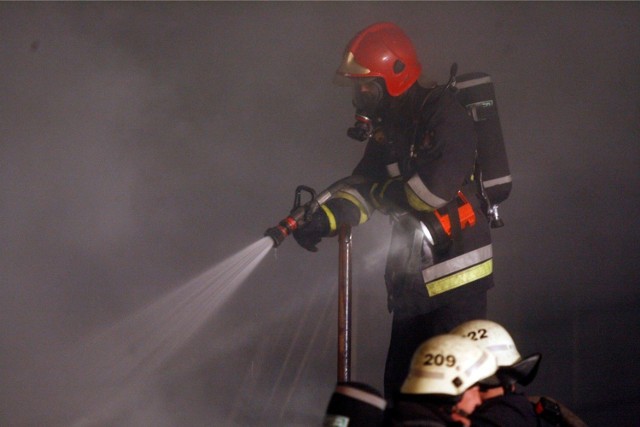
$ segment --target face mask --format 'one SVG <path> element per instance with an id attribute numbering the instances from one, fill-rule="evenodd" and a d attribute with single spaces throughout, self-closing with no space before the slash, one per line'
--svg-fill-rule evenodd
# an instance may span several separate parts
<path id="1" fill-rule="evenodd" d="M 355 117 L 356 121 L 355 125 L 348 129 L 347 133 L 349 137 L 363 142 L 372 136 L 374 128 L 374 123 L 380 122 L 380 116 L 388 97 L 383 80 L 376 78 L 359 78 L 357 79 L 352 79 L 353 87 L 353 104 L 356 109 Z"/>
<path id="2" fill-rule="evenodd" d="M 386 90 L 383 82 L 381 79 L 373 78 L 369 78 L 365 79 L 353 79 L 354 86 L 353 99 L 353 104 L 356 108 L 356 110 L 371 118 L 376 117 L 386 97 Z"/>

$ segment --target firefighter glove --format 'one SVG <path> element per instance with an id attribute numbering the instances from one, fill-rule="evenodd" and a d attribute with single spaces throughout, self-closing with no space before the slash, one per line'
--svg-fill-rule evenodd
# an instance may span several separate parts
<path id="1" fill-rule="evenodd" d="M 304 248 L 312 252 L 316 252 L 319 250 L 316 246 L 321 240 L 321 238 L 329 235 L 330 231 L 330 226 L 328 217 L 323 209 L 318 209 L 312 216 L 309 222 L 300 227 L 293 232 L 293 235 L 297 243 Z"/>

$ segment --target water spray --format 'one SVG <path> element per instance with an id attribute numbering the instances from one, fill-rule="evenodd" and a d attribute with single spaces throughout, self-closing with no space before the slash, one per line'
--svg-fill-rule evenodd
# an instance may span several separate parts
<path id="1" fill-rule="evenodd" d="M 134 397 L 145 393 L 145 389 L 159 376 L 166 365 L 200 330 L 222 307 L 263 259 L 271 248 L 279 246 L 289 234 L 307 223 L 318 208 L 346 186 L 362 180 L 351 177 L 340 181 L 318 194 L 312 188 L 302 185 L 296 188 L 293 208 L 287 217 L 264 233 L 264 237 L 242 250 L 112 325 L 108 326 L 83 340 L 78 347 L 65 352 L 62 365 L 69 374 L 66 380 L 68 407 L 63 408 L 61 413 L 67 424 L 75 427 L 107 423 L 131 408 Z M 339 378 L 348 378 L 350 359 L 350 291 L 349 287 L 351 269 L 349 256 L 350 228 L 341 227 L 340 302 L 341 316 L 339 320 Z M 303 204 L 303 193 L 307 193 L 310 199 Z"/>
<path id="2" fill-rule="evenodd" d="M 188 345 L 191 340 L 223 306 L 241 286 L 273 246 L 271 239 L 264 237 L 143 307 L 121 320 L 93 334 L 65 353 L 61 364 L 67 374 L 64 385 L 66 391 L 65 400 L 72 403 L 65 408 L 66 425 L 76 427 L 111 424 L 112 420 L 131 407 L 136 398 L 144 394 L 147 387 L 164 374 L 163 370 L 169 361 L 181 350 Z"/>

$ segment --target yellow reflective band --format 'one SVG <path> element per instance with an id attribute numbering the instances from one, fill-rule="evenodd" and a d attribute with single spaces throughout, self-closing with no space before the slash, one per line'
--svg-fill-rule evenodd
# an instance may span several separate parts
<path id="1" fill-rule="evenodd" d="M 431 192 L 431 191 L 425 184 L 422 180 L 420 176 L 416 173 L 407 181 L 407 185 L 409 186 L 414 193 L 422 202 L 427 204 L 435 208 L 439 208 L 443 206 L 447 203 L 447 200 L 443 199 Z"/>
<path id="2" fill-rule="evenodd" d="M 405 184 L 404 188 L 408 203 L 414 209 L 420 212 L 431 212 L 435 210 L 435 208 L 422 201 L 417 195 L 409 186 Z"/>
<path id="3" fill-rule="evenodd" d="M 381 185 L 381 187 L 379 183 L 374 183 L 371 188 L 370 191 L 371 198 L 376 209 L 383 211 L 385 211 L 385 207 L 380 203 L 384 198 L 385 193 L 391 183 L 401 180 L 401 176 L 397 178 L 393 178 L 386 181 Z M 376 188 L 380 188 L 380 190 L 376 193 Z"/>
<path id="4" fill-rule="evenodd" d="M 365 207 L 357 198 L 350 194 L 343 191 L 339 191 L 335 196 L 336 199 L 339 198 L 347 200 L 355 205 L 358 209 L 360 213 L 360 217 L 359 224 L 362 224 L 368 220 L 367 212 Z"/>
<path id="5" fill-rule="evenodd" d="M 452 275 L 434 281 L 425 285 L 429 296 L 434 296 L 467 284 L 474 281 L 492 274 L 492 258 L 482 263 L 474 266 Z"/>
<path id="6" fill-rule="evenodd" d="M 370 190 L 370 194 L 372 202 L 375 208 L 379 210 L 382 210 L 382 207 L 375 196 L 375 191 L 379 185 L 378 183 L 374 183 L 371 188 Z"/>
<path id="7" fill-rule="evenodd" d="M 335 216 L 327 206 L 323 204 L 321 207 L 322 209 L 325 213 L 326 214 L 329 221 L 330 228 L 330 232 L 332 233 L 337 231 L 337 226 Z"/>
<path id="8" fill-rule="evenodd" d="M 462 271 L 472 266 L 477 265 L 492 258 L 492 248 L 491 243 L 480 248 L 471 251 L 464 254 L 430 266 L 423 270 L 423 275 L 424 283 L 430 283 L 441 278 L 447 277 L 451 275 Z"/>
<path id="9" fill-rule="evenodd" d="M 394 178 L 387 180 L 383 185 L 382 189 L 380 192 L 380 198 L 384 198 L 384 194 L 391 183 L 399 180 L 399 178 Z"/>

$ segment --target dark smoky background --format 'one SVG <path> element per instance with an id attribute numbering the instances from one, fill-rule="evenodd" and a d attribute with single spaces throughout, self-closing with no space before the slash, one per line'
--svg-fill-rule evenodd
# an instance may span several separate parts
<path id="1" fill-rule="evenodd" d="M 83 401 L 98 392 L 68 379 L 106 375 L 66 354 L 66 349 L 135 312 L 261 238 L 263 232 L 288 214 L 296 187 L 302 183 L 320 190 L 350 173 L 365 147 L 345 136 L 353 120 L 349 89 L 332 85 L 333 74 L 352 35 L 373 22 L 387 20 L 399 24 L 415 42 L 426 76 L 444 83 L 452 62 L 458 62 L 459 72 L 484 71 L 493 77 L 513 179 L 512 196 L 500 207 L 506 226 L 493 231 L 496 287 L 489 294 L 489 317 L 506 325 L 522 353 L 542 352 L 542 368 L 528 393 L 549 395 L 565 403 L 591 425 L 637 425 L 640 409 L 639 239 L 640 177 L 640 2 L 53 2 L 1 2 L 0 7 L 0 279 L 0 424 L 8 426 L 198 426 L 319 425 L 336 380 L 338 246 L 335 238 L 321 242 L 319 253 L 304 252 L 291 238 L 269 253 L 223 306 L 141 388 L 91 418 Z M 389 230 L 387 218 L 380 215 L 353 231 L 354 332 L 352 378 L 381 388 L 390 324 L 382 275 Z"/>

